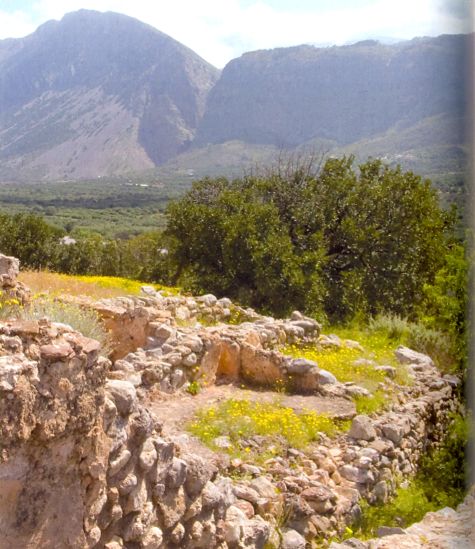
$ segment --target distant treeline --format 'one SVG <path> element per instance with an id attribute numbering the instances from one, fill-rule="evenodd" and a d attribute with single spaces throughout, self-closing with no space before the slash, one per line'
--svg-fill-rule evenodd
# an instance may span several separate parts
<path id="1" fill-rule="evenodd" d="M 22 269 L 49 270 L 71 274 L 115 276 L 119 276 L 147 281 L 157 280 L 164 277 L 155 262 L 163 263 L 164 252 L 160 253 L 163 247 L 160 243 L 163 238 L 160 232 L 148 232 L 130 239 L 106 239 L 98 234 L 74 235 L 73 239 L 64 239 L 66 232 L 49 224 L 40 216 L 33 214 L 0 214 L 0 252 L 20 258 Z"/>

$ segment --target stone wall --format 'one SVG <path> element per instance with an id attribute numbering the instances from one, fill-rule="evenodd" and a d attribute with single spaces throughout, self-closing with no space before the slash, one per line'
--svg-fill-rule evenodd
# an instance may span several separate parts
<path id="1" fill-rule="evenodd" d="M 415 472 L 419 457 L 442 437 L 448 416 L 457 405 L 454 397 L 456 379 L 441 376 L 427 357 L 399 350 L 400 360 L 409 360 L 416 381 L 394 409 L 376 419 L 356 416 L 348 434 L 332 440 L 324 438 L 308 452 L 292 450 L 268 463 L 266 469 L 247 467 L 248 480 L 232 480 L 231 469 L 239 470 L 240 464 L 227 464 L 216 454 L 191 453 L 188 437 L 174 440 L 161 436 L 161 422 L 141 405 L 134 385 L 128 380 L 105 379 L 109 361 L 98 357 L 98 344 L 65 327 L 46 322 L 10 322 L 0 325 L 1 354 L 0 359 L 0 425 L 2 441 L 0 515 L 4 547 L 141 547 L 145 548 L 262 547 L 269 540 L 278 548 L 281 535 L 294 539 L 329 536 L 358 515 L 360 496 L 384 502 L 397 482 Z M 276 522 L 285 516 L 285 527 L 279 534 Z"/>
<path id="2" fill-rule="evenodd" d="M 139 404 L 133 385 L 126 381 L 109 380 L 107 386 L 105 429 L 112 442 L 107 475 L 107 483 L 100 495 L 96 508 L 97 514 L 89 518 L 98 525 L 97 536 L 98 546 L 116 549 L 123 546 L 130 547 L 156 548 L 175 547 L 199 548 L 226 547 L 227 529 L 225 519 L 230 507 L 236 500 L 231 479 L 224 475 L 217 456 L 211 453 L 204 456 L 189 452 L 187 440 L 174 440 L 161 437 L 161 423 Z M 242 520 L 242 536 L 240 531 L 237 537 L 241 547 L 261 547 L 269 535 L 270 527 L 260 516 Z"/>
<path id="3" fill-rule="evenodd" d="M 45 322 L 16 322 L 0 323 L 0 528 L 1 534 L 0 547 L 88 547 L 88 540 L 83 525 L 83 520 L 94 497 L 95 479 L 99 468 L 105 469 L 108 441 L 102 430 L 102 414 L 106 368 L 107 363 L 98 359 L 99 344 L 76 333 L 66 327 Z M 95 462 L 102 454 L 103 464 Z"/>
<path id="4" fill-rule="evenodd" d="M 393 409 L 374 420 L 362 415 L 354 418 L 349 433 L 334 439 L 323 437 L 308 453 L 289 448 L 288 454 L 268 461 L 265 469 L 237 462 L 220 464 L 218 454 L 200 455 L 190 453 L 191 444 L 188 437 L 173 440 L 162 437 L 159 422 L 140 404 L 133 384 L 124 380 L 108 380 L 105 428 L 112 443 L 107 478 L 97 515 L 90 519 L 102 530 L 98 545 L 110 548 L 129 547 L 198 548 L 202 547 L 261 548 L 267 543 L 275 547 L 286 547 L 286 541 L 293 540 L 301 544 L 315 537 L 332 537 L 360 514 L 359 500 L 363 496 L 371 502 L 384 502 L 402 479 L 410 477 L 416 470 L 418 459 L 442 438 L 450 415 L 457 407 L 455 378 L 441 376 L 428 357 L 400 348 L 398 355 L 402 361 L 409 360 L 414 382 Z"/>
<path id="5" fill-rule="evenodd" d="M 178 308 L 194 311 L 190 298 L 163 298 L 153 295 L 101 303 L 113 323 L 137 327 L 137 338 L 126 342 L 134 350 L 114 362 L 99 356 L 99 344 L 63 325 L 44 321 L 12 321 L 0 323 L 0 549 L 12 547 L 185 549 L 212 548 L 229 549 L 262 548 L 304 549 L 305 541 L 318 537 L 331 538 L 360 514 L 359 498 L 384 502 L 399 482 L 415 473 L 419 458 L 442 439 L 451 413 L 458 408 L 458 379 L 440 374 L 429 357 L 401 347 L 395 353 L 413 377 L 413 385 L 397 388 L 398 402 L 378 417 L 354 416 L 349 433 L 330 439 L 322 434 L 320 442 L 303 451 L 293 448 L 267 461 L 264 467 L 227 459 L 223 454 L 210 452 L 187 435 L 165 437 L 161 421 L 142 404 L 150 387 L 173 392 L 192 380 L 245 379 L 257 384 L 271 385 L 278 379 L 297 380 L 294 390 L 324 391 L 328 394 L 350 395 L 355 387 L 342 385 L 310 361 L 284 357 L 274 347 L 299 340 L 335 346 L 335 338 L 319 335 L 319 325 L 296 312 L 288 321 L 259 316 L 235 326 L 177 326 Z M 218 316 L 232 305 L 226 301 L 218 306 L 212 295 L 194 301 L 197 310 Z"/>
<path id="6" fill-rule="evenodd" d="M 274 347 L 295 341 L 295 332 L 298 328 L 302 340 L 316 341 L 319 331 L 319 326 L 315 321 L 305 320 L 308 324 L 306 331 L 296 324 L 303 322 L 298 320 L 278 321 L 273 319 L 262 324 L 254 323 L 244 323 L 237 326 L 219 326 L 195 328 L 181 328 L 164 323 L 154 322 L 149 324 L 148 329 L 153 335 L 153 347 L 146 349 L 141 348 L 114 362 L 110 376 L 130 380 L 137 386 L 142 385 L 148 388 L 156 384 L 164 392 L 173 392 L 182 387 L 188 382 L 198 380 L 203 383 L 214 383 L 217 378 L 232 381 L 242 379 L 256 385 L 272 386 L 279 381 L 287 381 L 289 375 L 293 375 L 296 384 L 303 377 L 300 385 L 307 386 L 307 390 L 313 390 L 322 374 L 315 364 L 310 362 L 298 370 L 293 367 L 294 361 L 275 351 Z M 315 380 L 311 387 L 311 379 Z"/>

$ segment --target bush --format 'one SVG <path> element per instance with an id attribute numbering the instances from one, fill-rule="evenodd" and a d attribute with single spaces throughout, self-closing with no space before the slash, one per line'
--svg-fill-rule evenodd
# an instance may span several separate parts
<path id="1" fill-rule="evenodd" d="M 38 320 L 47 317 L 50 321 L 65 324 L 76 330 L 85 336 L 100 341 L 103 354 L 107 354 L 109 347 L 109 341 L 108 334 L 100 318 L 96 312 L 90 309 L 84 308 L 72 303 L 68 303 L 45 296 L 35 298 L 29 306 L 17 309 L 18 317 L 23 319 Z"/>
<path id="2" fill-rule="evenodd" d="M 377 333 L 384 333 L 391 339 L 407 346 L 415 350 L 431 356 L 439 368 L 446 371 L 451 371 L 456 367 L 457 362 L 454 337 L 449 333 L 445 333 L 440 330 L 426 326 L 421 321 L 417 322 L 412 322 L 399 316 L 386 314 L 370 319 L 369 326 L 370 331 Z"/>
<path id="3" fill-rule="evenodd" d="M 370 331 L 375 332 L 384 332 L 390 340 L 401 341 L 406 338 L 410 328 L 408 320 L 397 315 L 389 314 L 380 314 L 370 319 L 368 325 Z"/>

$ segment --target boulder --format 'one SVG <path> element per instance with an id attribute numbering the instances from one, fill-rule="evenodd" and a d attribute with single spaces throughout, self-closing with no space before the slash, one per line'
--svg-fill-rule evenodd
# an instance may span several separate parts
<path id="1" fill-rule="evenodd" d="M 404 346 L 400 345 L 395 351 L 395 355 L 398 361 L 402 364 L 416 364 L 424 366 L 429 366 L 434 367 L 434 362 L 428 355 L 415 351 Z"/>
<path id="2" fill-rule="evenodd" d="M 337 384 L 338 382 L 335 376 L 331 373 L 324 369 L 319 369 L 317 373 L 317 377 L 319 385 L 333 384 Z"/>

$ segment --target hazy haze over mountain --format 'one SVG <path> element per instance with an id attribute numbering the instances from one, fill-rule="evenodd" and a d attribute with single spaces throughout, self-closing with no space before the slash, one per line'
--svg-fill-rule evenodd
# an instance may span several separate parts
<path id="1" fill-rule="evenodd" d="M 461 35 L 411 40 L 391 46 L 368 40 L 348 46 L 319 49 L 309 46 L 273 49 L 248 53 L 229 63 L 209 95 L 206 112 L 198 133 L 198 141 L 216 143 L 234 139 L 280 146 L 295 146 L 316 138 L 326 138 L 342 145 L 379 134 L 397 124 L 402 127 L 407 127 L 427 117 L 447 112 L 459 117 L 464 107 L 465 37 Z"/>

